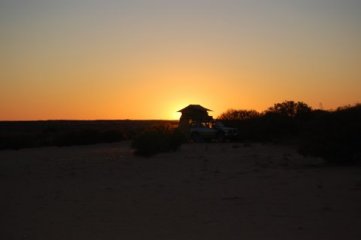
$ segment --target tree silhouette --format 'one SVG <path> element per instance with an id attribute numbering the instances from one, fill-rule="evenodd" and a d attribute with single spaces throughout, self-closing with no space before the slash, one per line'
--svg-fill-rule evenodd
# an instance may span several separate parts
<path id="1" fill-rule="evenodd" d="M 292 118 L 296 118 L 303 117 L 312 112 L 312 108 L 307 105 L 306 103 L 301 102 L 287 101 L 283 101 L 285 102 L 273 104 L 275 105 L 274 106 L 269 108 L 265 111 L 266 115 L 277 115 L 283 117 Z"/>
<path id="2" fill-rule="evenodd" d="M 258 112 L 254 110 L 238 110 L 230 109 L 223 113 L 217 119 L 229 121 L 242 120 L 246 120 L 255 119 L 261 116 L 262 115 Z"/>

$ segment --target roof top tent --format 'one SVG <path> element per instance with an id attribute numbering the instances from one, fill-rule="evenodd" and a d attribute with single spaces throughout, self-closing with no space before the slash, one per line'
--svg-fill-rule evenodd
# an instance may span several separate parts
<path id="1" fill-rule="evenodd" d="M 182 129 L 187 130 L 190 126 L 192 124 L 200 124 L 206 122 L 211 122 L 213 119 L 213 117 L 208 115 L 208 112 L 213 110 L 211 110 L 206 108 L 200 105 L 196 104 L 192 104 L 178 111 L 182 113 L 181 118 L 180 116 L 179 128 Z"/>

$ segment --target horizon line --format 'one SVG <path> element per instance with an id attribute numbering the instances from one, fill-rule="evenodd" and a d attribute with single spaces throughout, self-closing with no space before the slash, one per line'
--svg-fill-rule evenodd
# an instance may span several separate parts
<path id="1" fill-rule="evenodd" d="M 0 120 L 0 122 L 38 122 L 55 121 L 179 121 L 179 119 L 25 119 L 22 120 Z"/>

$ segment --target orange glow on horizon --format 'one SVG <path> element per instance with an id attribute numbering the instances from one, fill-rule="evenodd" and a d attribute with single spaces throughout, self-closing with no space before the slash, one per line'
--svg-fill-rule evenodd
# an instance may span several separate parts
<path id="1" fill-rule="evenodd" d="M 75 3 L 40 4 L 33 0 L 26 1 L 28 5 L 19 4 L 9 0 L 4 2 L 4 7 L 0 8 L 0 26 L 2 30 L 0 63 L 2 67 L 0 74 L 0 120 L 95 119 L 179 119 L 178 110 L 190 104 L 199 104 L 213 110 L 210 114 L 215 118 L 228 109 L 252 109 L 261 112 L 276 103 L 287 100 L 302 101 L 315 108 L 333 109 L 345 105 L 361 102 L 361 74 L 359 64 L 361 57 L 361 34 L 359 24 L 361 20 L 361 3 L 355 0 L 341 6 L 333 1 L 321 0 L 320 9 L 311 1 L 300 4 L 293 0 L 274 3 L 267 1 L 181 1 L 111 1 L 107 4 L 100 1 L 83 1 Z M 329 14 L 335 10 L 338 14 Z"/>

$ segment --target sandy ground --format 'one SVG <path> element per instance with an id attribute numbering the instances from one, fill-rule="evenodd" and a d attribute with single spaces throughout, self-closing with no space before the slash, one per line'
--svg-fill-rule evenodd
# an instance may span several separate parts
<path id="1" fill-rule="evenodd" d="M 291 147 L 256 144 L 248 146 L 230 143 L 220 144 L 186 144 L 178 152 L 162 154 L 151 158 L 133 157 L 129 142 L 80 147 L 27 149 L 16 151 L 0 151 L 1 223 L 0 239 L 8 240 L 17 239 L 51 240 L 80 239 L 95 240 L 134 239 L 181 240 L 205 239 L 361 239 L 361 167 L 320 167 L 318 159 L 306 159 L 300 156 Z"/>

